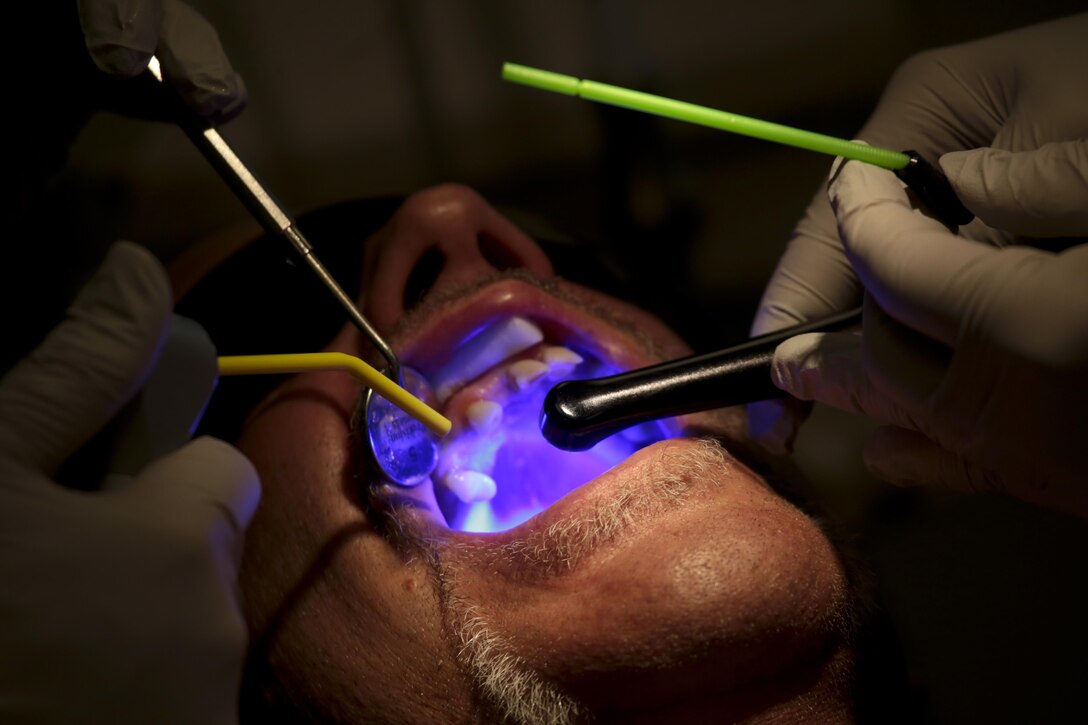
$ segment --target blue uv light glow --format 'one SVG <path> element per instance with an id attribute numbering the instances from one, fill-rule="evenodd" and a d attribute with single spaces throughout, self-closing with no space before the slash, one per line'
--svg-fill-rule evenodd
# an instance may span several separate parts
<path id="1" fill-rule="evenodd" d="M 488 471 L 496 483 L 497 494 L 489 501 L 470 504 L 462 503 L 441 485 L 436 485 L 436 496 L 450 526 L 460 531 L 482 533 L 503 531 L 518 525 L 544 510 L 570 492 L 621 462 L 637 449 L 668 436 L 664 427 L 657 423 L 640 426 L 639 435 L 627 437 L 620 435 L 604 440 L 588 451 L 574 452 L 564 451 L 551 446 L 539 431 L 538 416 L 549 385 L 543 385 L 532 394 L 505 406 L 502 424 L 498 430 L 484 437 L 460 442 L 465 448 L 460 452 L 459 464 L 477 471 Z M 606 375 L 616 371 L 596 369 L 582 376 Z"/>
<path id="2" fill-rule="evenodd" d="M 498 450 L 492 475 L 497 485 L 496 497 L 487 502 L 469 505 L 458 511 L 453 526 L 463 531 L 492 532 L 507 530 L 527 520 L 584 483 L 600 475 L 621 461 L 635 449 L 631 446 L 600 444 L 601 451 L 567 452 L 552 448 L 538 432 L 535 437 L 516 435 L 508 436 L 505 444 Z"/>

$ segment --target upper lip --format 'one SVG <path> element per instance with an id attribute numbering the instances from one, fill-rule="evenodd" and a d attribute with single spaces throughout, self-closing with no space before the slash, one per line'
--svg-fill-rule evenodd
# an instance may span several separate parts
<path id="1" fill-rule="evenodd" d="M 443 309 L 441 316 L 434 316 L 405 336 L 395 339 L 400 358 L 427 376 L 431 374 L 445 363 L 454 347 L 471 332 L 489 321 L 512 316 L 526 317 L 541 327 L 547 340 L 553 343 L 576 346 L 623 369 L 641 367 L 656 362 L 649 351 L 642 349 L 633 339 L 602 319 L 547 291 L 516 279 L 505 279 L 477 290 Z"/>

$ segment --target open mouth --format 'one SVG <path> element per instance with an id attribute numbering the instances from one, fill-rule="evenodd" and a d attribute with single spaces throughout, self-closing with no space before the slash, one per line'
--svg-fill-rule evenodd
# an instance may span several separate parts
<path id="1" fill-rule="evenodd" d="M 654 421 L 627 430 L 584 452 L 565 452 L 550 445 L 539 431 L 539 417 L 546 392 L 558 382 L 615 374 L 651 362 L 635 340 L 599 319 L 522 282 L 504 281 L 441 317 L 441 328 L 420 332 L 405 359 L 425 374 L 435 392 L 437 408 L 454 423 L 450 434 L 440 443 L 437 467 L 421 486 L 433 491 L 433 498 L 422 491 L 411 497 L 418 504 L 422 498 L 433 516 L 452 530 L 477 533 L 505 531 L 524 522 L 623 461 L 640 448 L 679 434 L 674 425 Z"/>

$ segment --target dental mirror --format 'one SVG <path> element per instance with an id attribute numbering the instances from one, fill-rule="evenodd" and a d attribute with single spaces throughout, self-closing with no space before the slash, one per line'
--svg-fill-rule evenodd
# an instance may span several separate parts
<path id="1" fill-rule="evenodd" d="M 404 486 L 414 486 L 425 480 L 437 466 L 439 449 L 437 437 L 418 420 L 405 414 L 402 410 L 370 387 L 367 394 L 365 405 L 365 417 L 367 434 L 373 461 L 389 481 Z M 403 364 L 400 367 L 403 387 L 433 409 L 437 401 L 431 386 L 419 372 Z"/>

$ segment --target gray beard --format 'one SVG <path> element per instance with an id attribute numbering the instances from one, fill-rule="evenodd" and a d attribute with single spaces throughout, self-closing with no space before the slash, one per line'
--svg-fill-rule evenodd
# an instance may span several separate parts
<path id="1" fill-rule="evenodd" d="M 447 629 L 457 646 L 456 656 L 484 702 L 507 722 L 525 725 L 543 723 L 571 725 L 592 720 L 592 715 L 586 707 L 540 676 L 517 654 L 507 640 L 493 630 L 478 607 L 457 594 L 457 571 L 443 559 L 441 550 L 433 550 L 433 562 L 443 602 Z M 497 549 L 468 559 L 468 566 L 487 567 L 497 559 L 555 574 L 574 569 L 583 558 L 599 546 L 615 537 L 630 524 L 665 507 L 670 507 L 688 494 L 691 481 L 710 467 L 721 469 L 726 462 L 718 442 L 705 438 L 701 448 L 680 453 L 674 452 L 648 466 L 644 475 L 652 477 L 659 485 L 624 492 L 574 519 L 562 521 L 535 535 L 508 543 Z"/>

